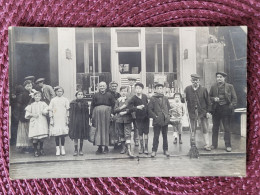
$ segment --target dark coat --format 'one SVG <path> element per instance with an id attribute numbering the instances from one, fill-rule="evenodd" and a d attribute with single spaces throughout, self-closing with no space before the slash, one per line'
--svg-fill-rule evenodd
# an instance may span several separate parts
<path id="1" fill-rule="evenodd" d="M 170 120 L 170 116 L 169 112 L 170 108 L 170 104 L 168 98 L 162 95 L 156 94 L 152 96 L 149 103 L 148 104 L 148 109 L 149 117 L 152 118 L 153 118 L 153 126 L 167 126 Z M 161 97 L 161 101 L 160 99 Z"/>
<path id="2" fill-rule="evenodd" d="M 196 94 L 195 99 L 197 96 L 199 104 L 197 109 L 198 109 L 198 118 L 205 117 L 207 112 L 210 112 L 211 108 L 211 103 L 209 97 L 208 92 L 206 88 L 201 86 L 200 84 L 199 88 L 195 91 L 192 86 L 192 85 L 189 86 L 187 86 L 184 91 L 186 95 L 187 106 L 188 110 L 189 116 L 191 119 L 195 119 L 196 118 L 195 109 L 194 99 L 194 95 Z"/>
<path id="3" fill-rule="evenodd" d="M 146 95 L 144 94 L 142 94 L 142 98 L 141 99 L 139 98 L 135 95 L 130 99 L 128 103 L 130 107 L 131 112 L 135 112 L 136 114 L 136 120 L 143 120 L 147 118 L 148 118 L 148 99 Z M 138 106 L 140 105 L 144 105 L 144 108 L 141 110 L 137 109 L 137 105 Z"/>
<path id="4" fill-rule="evenodd" d="M 229 107 L 232 113 L 237 104 L 237 97 L 236 93 L 232 84 L 225 83 L 225 98 Z M 215 97 L 218 97 L 218 86 L 216 82 L 211 88 L 209 93 L 210 99 L 212 103 L 212 108 L 211 112 L 214 113 L 216 109 L 217 104 L 214 100 Z"/>
<path id="5" fill-rule="evenodd" d="M 30 104 L 32 98 L 30 96 L 28 91 L 26 90 L 25 90 L 19 95 L 18 95 L 16 104 L 17 102 L 18 117 L 19 121 L 23 122 L 27 122 L 30 120 L 26 119 L 25 118 L 25 107 Z"/>
<path id="6" fill-rule="evenodd" d="M 70 104 L 69 115 L 69 137 L 72 139 L 88 139 L 90 126 L 89 125 L 89 108 L 88 103 L 86 100 L 82 99 L 81 100 L 75 99 L 77 100 L 73 100 Z"/>
<path id="7" fill-rule="evenodd" d="M 133 122 L 133 119 L 130 111 L 128 107 L 125 108 L 121 110 L 120 107 L 124 105 L 125 103 L 126 105 L 126 102 L 118 101 L 121 99 L 118 99 L 115 104 L 114 110 L 114 114 L 118 114 L 115 116 L 116 122 L 121 123 L 129 123 Z M 120 112 L 126 111 L 128 113 L 122 116 L 119 115 Z"/>

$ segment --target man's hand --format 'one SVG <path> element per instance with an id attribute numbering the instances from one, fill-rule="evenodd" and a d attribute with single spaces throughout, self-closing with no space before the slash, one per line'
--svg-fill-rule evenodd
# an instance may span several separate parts
<path id="1" fill-rule="evenodd" d="M 119 115 L 122 116 L 128 113 L 125 111 L 124 112 L 120 112 Z"/>
<path id="2" fill-rule="evenodd" d="M 141 110 L 146 106 L 142 105 L 138 105 L 140 106 L 137 106 L 137 109 Z"/>
<path id="3" fill-rule="evenodd" d="M 219 98 L 217 97 L 215 97 L 214 100 L 215 102 L 219 102 Z"/>
<path id="4" fill-rule="evenodd" d="M 206 118 L 209 118 L 211 114 L 210 113 L 206 113 Z"/>

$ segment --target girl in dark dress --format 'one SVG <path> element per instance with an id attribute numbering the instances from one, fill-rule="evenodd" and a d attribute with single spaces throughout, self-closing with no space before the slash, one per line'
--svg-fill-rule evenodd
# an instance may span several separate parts
<path id="1" fill-rule="evenodd" d="M 89 127 L 89 108 L 88 103 L 87 101 L 83 99 L 83 93 L 82 91 L 78 91 L 77 93 L 76 91 L 76 99 L 71 102 L 70 104 L 69 115 L 70 119 L 69 124 L 69 137 L 74 140 L 74 144 L 75 150 L 73 155 L 77 157 L 78 154 L 82 156 L 83 154 L 82 150 L 83 144 L 83 140 L 89 139 L 88 138 L 90 125 Z M 78 150 L 78 140 L 80 140 L 80 147 L 78 152 Z"/>

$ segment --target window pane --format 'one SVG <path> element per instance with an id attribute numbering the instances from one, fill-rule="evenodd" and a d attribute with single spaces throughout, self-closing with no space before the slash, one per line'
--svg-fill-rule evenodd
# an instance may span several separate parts
<path id="1" fill-rule="evenodd" d="M 117 32 L 118 47 L 139 47 L 139 45 L 138 32 Z"/>
<path id="2" fill-rule="evenodd" d="M 141 52 L 121 52 L 117 55 L 119 55 L 119 69 L 121 74 L 139 74 L 141 71 Z"/>

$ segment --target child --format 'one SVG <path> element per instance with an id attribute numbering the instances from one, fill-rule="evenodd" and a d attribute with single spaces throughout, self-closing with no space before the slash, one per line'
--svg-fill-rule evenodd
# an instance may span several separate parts
<path id="1" fill-rule="evenodd" d="M 133 158 L 133 154 L 131 152 L 131 132 L 132 128 L 131 124 L 133 121 L 133 119 L 131 113 L 127 107 L 126 105 L 127 97 L 126 98 L 127 92 L 127 88 L 126 86 L 122 86 L 120 89 L 120 91 L 121 97 L 117 99 L 114 110 L 114 113 L 117 114 L 116 119 L 116 123 L 117 123 L 116 127 L 118 128 L 120 138 L 121 138 L 122 151 L 119 153 L 124 154 L 126 151 L 127 148 L 128 155 Z"/>
<path id="2" fill-rule="evenodd" d="M 68 133 L 69 129 L 68 127 L 69 107 L 69 101 L 67 98 L 63 97 L 64 91 L 65 90 L 61 87 L 59 86 L 54 88 L 54 90 L 57 96 L 52 99 L 49 106 L 50 126 L 50 136 L 55 136 L 56 146 L 56 156 L 63 155 L 65 155 L 65 150 L 64 146 L 65 142 L 65 137 Z M 59 140 L 61 140 L 61 150 L 60 147 Z"/>
<path id="3" fill-rule="evenodd" d="M 156 154 L 158 148 L 160 131 L 162 131 L 163 141 L 163 149 L 164 153 L 168 158 L 170 155 L 168 151 L 168 141 L 167 137 L 168 129 L 168 124 L 170 119 L 169 114 L 170 104 L 167 97 L 164 96 L 163 91 L 163 84 L 159 83 L 155 85 L 155 92 L 153 96 L 151 98 L 149 103 L 148 104 L 148 112 L 150 117 L 153 118 L 153 131 L 154 129 L 153 145 L 151 157 L 153 158 L 157 155 Z"/>
<path id="4" fill-rule="evenodd" d="M 130 110 L 133 111 L 136 113 L 136 122 L 137 128 L 139 132 L 139 137 L 140 143 L 139 154 L 146 153 L 144 154 L 148 154 L 148 142 L 149 124 L 149 120 L 147 107 L 148 103 L 148 99 L 146 95 L 142 93 L 144 86 L 142 83 L 139 82 L 135 84 L 135 90 L 136 94 L 129 100 L 129 105 L 132 105 L 129 107 L 133 108 Z M 143 141 L 144 139 L 145 143 L 144 145 Z"/>
<path id="5" fill-rule="evenodd" d="M 174 144 L 177 144 L 177 133 L 179 133 L 179 144 L 182 144 L 181 136 L 182 132 L 182 121 L 181 123 L 182 118 L 184 115 L 184 107 L 182 102 L 181 101 L 182 97 L 180 93 L 175 93 L 173 97 L 174 99 L 173 103 L 170 104 L 171 108 L 169 111 L 171 116 L 170 119 L 170 123 L 173 127 L 173 130 Z"/>
<path id="6" fill-rule="evenodd" d="M 29 128 L 29 138 L 32 139 L 34 148 L 34 156 L 37 157 L 40 155 L 44 155 L 45 154 L 43 150 L 43 144 L 44 138 L 48 137 L 48 125 L 46 116 L 48 113 L 48 106 L 45 102 L 41 101 L 41 96 L 42 98 L 41 92 L 37 91 L 32 95 L 35 102 L 34 102 L 26 107 L 25 110 L 26 111 L 25 116 L 26 119 L 30 119 Z M 40 146 L 40 151 L 38 152 L 37 148 L 38 146 L 38 142 Z"/>
<path id="7" fill-rule="evenodd" d="M 74 140 L 74 144 L 75 150 L 73 155 L 76 156 L 79 154 L 81 157 L 83 154 L 82 149 L 83 145 L 83 141 L 84 139 L 88 139 L 89 129 L 89 107 L 87 102 L 83 98 L 84 96 L 82 91 L 77 91 L 75 95 L 76 97 L 77 98 L 70 103 L 69 115 L 70 119 L 69 124 L 69 137 Z M 79 152 L 78 151 L 78 139 L 80 139 L 80 145 Z"/>

